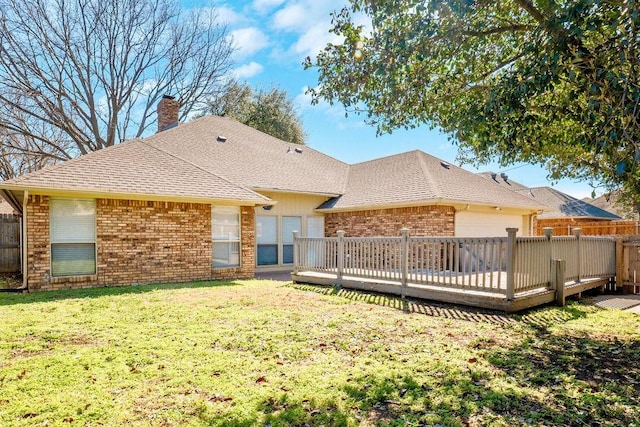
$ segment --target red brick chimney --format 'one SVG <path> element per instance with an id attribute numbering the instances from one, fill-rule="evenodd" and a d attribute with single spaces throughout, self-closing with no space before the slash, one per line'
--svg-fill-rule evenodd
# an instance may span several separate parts
<path id="1" fill-rule="evenodd" d="M 168 95 L 163 95 L 163 96 L 157 107 L 158 123 L 158 132 L 168 129 L 178 124 L 179 107 L 180 105 L 174 96 Z"/>

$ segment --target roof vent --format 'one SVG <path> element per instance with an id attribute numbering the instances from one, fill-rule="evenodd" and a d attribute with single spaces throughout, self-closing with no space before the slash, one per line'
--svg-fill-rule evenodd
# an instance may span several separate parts
<path id="1" fill-rule="evenodd" d="M 509 181 L 508 180 L 508 175 L 506 173 L 502 172 L 501 174 L 500 172 L 500 175 L 505 182 Z"/>
<path id="2" fill-rule="evenodd" d="M 497 177 L 497 173 L 493 173 L 492 171 L 491 176 L 491 178 L 495 181 Z"/>
<path id="3" fill-rule="evenodd" d="M 227 141 L 227 138 L 224 136 L 221 135 L 217 136 L 216 140 L 219 142 L 223 143 Z"/>
<path id="4" fill-rule="evenodd" d="M 450 164 L 447 163 L 443 161 L 440 162 L 440 163 L 442 167 L 444 167 L 446 169 L 450 169 Z"/>
<path id="5" fill-rule="evenodd" d="M 297 147 L 293 150 L 297 153 L 301 154 L 304 151 L 301 148 Z"/>

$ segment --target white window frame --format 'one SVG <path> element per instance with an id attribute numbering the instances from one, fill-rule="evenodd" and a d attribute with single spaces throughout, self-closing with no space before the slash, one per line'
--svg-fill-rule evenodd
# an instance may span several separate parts
<path id="1" fill-rule="evenodd" d="M 241 239 L 242 235 L 241 228 L 241 212 L 239 206 L 220 206 L 212 205 L 211 214 L 212 263 L 212 268 L 217 269 L 240 268 L 242 264 L 241 249 Z M 236 215 L 237 220 L 236 224 L 231 224 L 231 226 L 237 226 L 237 236 L 227 234 L 227 238 L 216 237 L 216 225 L 223 227 L 229 223 L 220 224 L 216 219 L 216 212 L 220 215 L 230 216 L 231 215 Z M 229 254 L 227 258 L 229 259 L 233 256 L 237 257 L 237 263 L 220 264 L 216 264 L 215 252 L 216 246 L 221 244 L 227 245 Z"/>
<path id="2" fill-rule="evenodd" d="M 49 205 L 49 257 L 50 265 L 49 265 L 51 277 L 59 277 L 92 276 L 97 274 L 97 241 L 96 232 L 97 228 L 96 221 L 96 199 L 51 198 Z M 54 265 L 57 261 L 54 260 L 54 248 L 58 245 L 93 245 L 93 267 L 92 271 L 74 272 L 61 273 L 54 271 Z M 73 213 L 74 203 L 77 207 L 85 209 L 84 215 L 87 215 L 87 208 L 92 216 L 89 221 L 84 221 L 77 223 L 73 222 L 74 211 Z M 57 219 L 70 222 L 59 227 Z M 65 215 L 58 215 L 57 209 L 66 209 Z M 79 210 L 76 214 L 80 215 Z"/>

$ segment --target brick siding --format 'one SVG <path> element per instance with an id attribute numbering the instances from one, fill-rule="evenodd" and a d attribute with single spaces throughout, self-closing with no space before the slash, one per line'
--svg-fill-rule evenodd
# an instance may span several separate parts
<path id="1" fill-rule="evenodd" d="M 146 283 L 179 282 L 198 280 L 242 278 L 253 277 L 255 263 L 254 244 L 255 240 L 253 207 L 241 207 L 242 260 L 240 268 L 212 269 L 211 214 L 211 205 L 190 203 L 101 199 L 96 199 L 97 275 L 69 277 L 50 277 L 49 222 L 49 196 L 31 196 L 29 198 L 27 209 L 28 258 L 27 275 L 29 290 L 48 290 L 102 286 L 116 286 Z"/>
<path id="2" fill-rule="evenodd" d="M 416 206 L 418 207 L 396 208 L 349 212 L 341 212 L 329 213 L 325 215 L 325 236 L 335 236 L 338 230 L 344 230 L 346 236 L 355 237 L 390 236 L 399 236 L 403 227 L 409 228 L 410 235 L 423 237 L 430 236 L 454 236 L 455 230 L 455 208 L 448 206 Z"/>

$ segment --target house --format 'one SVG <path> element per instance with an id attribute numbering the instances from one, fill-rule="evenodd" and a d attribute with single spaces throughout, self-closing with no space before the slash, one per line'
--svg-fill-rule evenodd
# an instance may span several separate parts
<path id="1" fill-rule="evenodd" d="M 335 235 L 336 229 L 344 229 L 348 235 L 395 234 L 403 227 L 410 227 L 412 235 L 505 235 L 505 227 L 517 227 L 523 235 L 528 234 L 535 214 L 545 207 L 528 197 L 489 184 L 481 177 L 417 150 L 351 166 L 308 147 L 284 142 L 225 117 L 206 116 L 177 126 L 177 101 L 165 97 L 158 106 L 160 131 L 151 137 L 135 139 L 0 183 L 1 194 L 23 218 L 22 257 L 24 284 L 29 290 L 41 290 L 161 282 L 252 277 L 256 271 L 288 269 L 293 261 L 293 230 L 307 236 Z"/>
<path id="2" fill-rule="evenodd" d="M 534 217 L 533 235 L 542 235 L 544 227 L 551 227 L 562 231 L 578 227 L 581 223 L 608 222 L 621 219 L 618 215 L 557 190 L 550 187 L 534 187 L 530 188 L 509 179 L 507 175 L 490 172 L 479 174 L 497 186 L 503 188 L 508 188 L 518 194 L 526 196 L 548 207 Z"/>
<path id="3" fill-rule="evenodd" d="M 607 211 L 627 220 L 634 220 L 636 221 L 640 219 L 638 210 L 640 204 L 633 205 L 633 203 L 625 203 L 620 197 L 620 191 L 614 191 L 603 195 L 602 195 L 594 199 L 590 198 L 583 198 L 582 200 L 599 208 Z"/>

